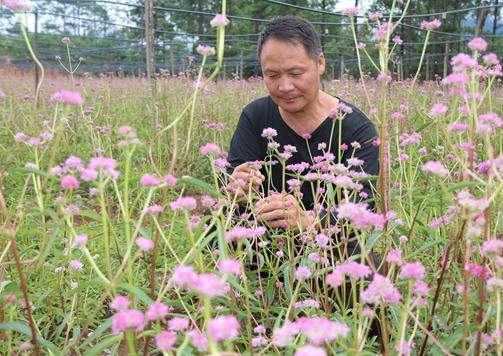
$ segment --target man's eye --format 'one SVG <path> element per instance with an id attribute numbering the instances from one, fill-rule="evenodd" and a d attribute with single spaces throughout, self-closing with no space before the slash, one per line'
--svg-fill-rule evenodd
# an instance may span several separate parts
<path id="1" fill-rule="evenodd" d="M 278 77 L 278 75 L 276 74 L 268 74 L 267 76 L 272 79 L 274 79 Z"/>
<path id="2" fill-rule="evenodd" d="M 290 74 L 295 77 L 302 75 L 303 74 L 299 72 L 295 72 Z"/>

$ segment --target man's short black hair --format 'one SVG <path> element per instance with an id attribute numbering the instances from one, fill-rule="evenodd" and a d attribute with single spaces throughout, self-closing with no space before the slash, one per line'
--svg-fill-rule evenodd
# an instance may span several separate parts
<path id="1" fill-rule="evenodd" d="M 263 46 L 267 39 L 274 38 L 281 41 L 285 41 L 294 44 L 302 44 L 309 55 L 311 57 L 315 60 L 317 60 L 322 50 L 319 35 L 310 22 L 300 17 L 291 15 L 285 15 L 287 16 L 276 17 L 269 22 L 259 35 L 257 53 L 259 61 Z"/>

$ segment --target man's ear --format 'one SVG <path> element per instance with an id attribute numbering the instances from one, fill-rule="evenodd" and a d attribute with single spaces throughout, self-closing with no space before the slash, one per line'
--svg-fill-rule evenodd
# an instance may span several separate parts
<path id="1" fill-rule="evenodd" d="M 325 71 L 325 58 L 323 52 L 321 52 L 318 57 L 317 61 L 318 67 L 319 75 L 322 75 Z"/>

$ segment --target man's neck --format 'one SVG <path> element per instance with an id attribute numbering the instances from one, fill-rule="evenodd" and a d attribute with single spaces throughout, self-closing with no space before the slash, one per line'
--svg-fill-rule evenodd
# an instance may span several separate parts
<path id="1" fill-rule="evenodd" d="M 309 107 L 302 111 L 293 113 L 284 111 L 280 106 L 279 110 L 283 120 L 295 131 L 300 135 L 304 133 L 311 133 L 327 118 L 330 111 L 337 103 L 337 99 L 320 90 L 319 94 Z"/>

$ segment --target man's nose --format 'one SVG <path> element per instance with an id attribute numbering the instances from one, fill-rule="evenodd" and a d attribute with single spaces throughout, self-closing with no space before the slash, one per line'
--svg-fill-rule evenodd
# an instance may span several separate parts
<path id="1" fill-rule="evenodd" d="M 294 89 L 294 87 L 291 81 L 287 78 L 281 78 L 278 85 L 278 90 L 282 92 L 286 92 L 290 91 Z"/>

